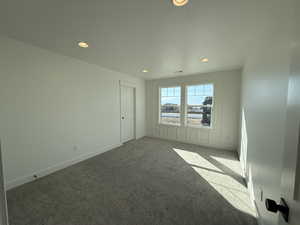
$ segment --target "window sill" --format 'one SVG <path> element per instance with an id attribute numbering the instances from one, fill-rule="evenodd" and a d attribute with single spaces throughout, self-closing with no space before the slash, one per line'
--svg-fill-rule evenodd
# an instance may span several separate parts
<path id="1" fill-rule="evenodd" d="M 162 126 L 160 125 L 165 126 L 177 127 L 181 127 L 181 125 L 180 124 L 176 124 L 164 123 L 158 123 L 159 126 Z"/>
<path id="2" fill-rule="evenodd" d="M 213 127 L 197 126 L 198 125 L 192 126 L 194 125 L 188 125 L 182 126 L 179 124 L 174 124 L 162 123 L 158 123 L 158 126 L 163 126 L 174 127 L 189 128 L 200 129 L 209 130 L 213 130 Z"/>
<path id="3" fill-rule="evenodd" d="M 187 128 L 192 128 L 201 129 L 205 129 L 212 130 L 213 129 L 212 125 L 211 127 L 202 126 L 192 125 L 186 125 Z"/>

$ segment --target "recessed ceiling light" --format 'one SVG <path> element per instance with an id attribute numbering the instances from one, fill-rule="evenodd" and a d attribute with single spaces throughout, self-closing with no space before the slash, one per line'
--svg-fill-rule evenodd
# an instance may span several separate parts
<path id="1" fill-rule="evenodd" d="M 146 69 L 142 70 L 143 73 L 147 73 L 150 72 Z"/>
<path id="2" fill-rule="evenodd" d="M 200 62 L 207 63 L 209 61 L 208 58 L 204 57 L 200 59 L 202 61 Z"/>
<path id="3" fill-rule="evenodd" d="M 89 46 L 87 42 L 80 41 L 79 43 L 78 41 L 78 46 L 84 48 L 88 48 Z"/>
<path id="4" fill-rule="evenodd" d="M 177 6 L 183 6 L 187 4 L 188 2 L 188 0 L 172 0 L 174 5 Z"/>

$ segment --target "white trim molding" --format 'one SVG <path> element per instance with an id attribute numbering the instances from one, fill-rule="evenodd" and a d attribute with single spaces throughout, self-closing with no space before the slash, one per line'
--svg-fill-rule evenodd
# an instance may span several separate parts
<path id="1" fill-rule="evenodd" d="M 200 145 L 236 151 L 238 145 L 239 125 L 238 119 L 240 116 L 240 92 L 241 70 L 234 70 L 232 71 L 227 71 L 193 75 L 163 79 L 149 80 L 146 81 L 147 97 L 147 136 L 149 136 L 173 140 Z M 200 84 L 214 84 L 214 101 L 212 115 L 212 127 L 201 127 L 186 126 L 185 120 L 186 110 L 186 88 L 181 88 L 182 93 L 181 96 L 181 112 L 182 110 L 181 126 L 174 126 L 159 124 L 159 108 L 160 104 L 159 87 L 170 87 L 179 86 L 184 87 L 192 85 L 198 85 Z"/>
<path id="2" fill-rule="evenodd" d="M 136 88 L 137 86 L 137 84 L 133 82 L 125 80 L 120 80 L 120 86 L 126 86 Z"/>
<path id="3" fill-rule="evenodd" d="M 119 104 L 120 124 L 120 143 L 124 143 L 124 141 L 122 139 L 122 91 L 122 87 L 128 87 L 133 88 L 134 96 L 134 103 L 133 101 L 134 107 L 134 116 L 133 114 L 134 120 L 134 139 L 137 139 L 137 123 L 136 118 L 137 112 L 136 103 L 137 95 L 136 97 L 137 89 L 137 84 L 133 82 L 128 81 L 120 80 L 119 85 Z"/>

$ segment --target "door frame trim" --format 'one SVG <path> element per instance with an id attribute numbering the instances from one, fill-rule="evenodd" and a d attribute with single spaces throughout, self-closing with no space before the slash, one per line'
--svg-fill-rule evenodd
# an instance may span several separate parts
<path id="1" fill-rule="evenodd" d="M 119 111 L 120 127 L 120 143 L 123 144 L 125 143 L 122 140 L 122 108 L 121 110 L 122 104 L 122 94 L 121 90 L 122 86 L 129 87 L 133 88 L 134 96 L 134 116 L 133 114 L 134 120 L 134 139 L 132 140 L 135 140 L 137 135 L 136 134 L 136 124 L 137 126 L 136 119 L 136 114 L 137 116 L 136 109 L 136 92 L 137 84 L 133 82 L 124 80 L 120 80 L 119 83 L 119 107 L 120 113 Z"/>
<path id="2" fill-rule="evenodd" d="M 0 177 L 1 181 L 0 182 L 1 188 L 0 192 L 1 196 L 0 200 L 1 198 L 1 211 L 0 213 L 2 214 L 1 216 L 2 218 L 0 222 L 0 225 L 7 225 L 9 224 L 8 215 L 7 201 L 6 192 L 7 191 L 5 183 L 4 172 L 3 157 L 2 150 L 1 145 L 2 147 L 1 139 L 0 142 Z"/>

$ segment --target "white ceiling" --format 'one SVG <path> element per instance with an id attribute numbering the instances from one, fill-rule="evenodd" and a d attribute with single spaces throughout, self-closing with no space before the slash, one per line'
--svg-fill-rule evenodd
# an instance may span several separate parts
<path id="1" fill-rule="evenodd" d="M 274 4 L 268 4 L 268 0 L 190 0 L 188 5 L 184 7 L 174 7 L 170 0 L 52 0 L 8 0 L 1 3 L 0 16 L 1 33 L 9 37 L 35 45 L 65 55 L 73 57 L 117 71 L 150 79 L 163 77 L 237 68 L 242 67 L 249 44 L 255 40 L 268 26 L 267 14 Z M 90 48 L 84 49 L 78 47 L 77 42 L 82 40 L 90 43 Z M 199 59 L 204 56 L 209 57 L 209 63 L 201 63 Z M 150 73 L 142 73 L 142 69 L 148 69 Z M 173 73 L 179 70 L 184 70 L 183 74 Z"/>

